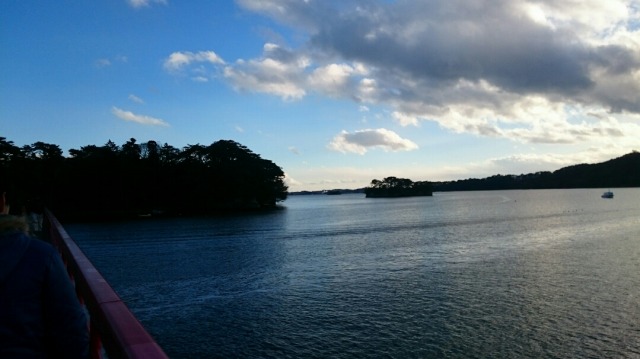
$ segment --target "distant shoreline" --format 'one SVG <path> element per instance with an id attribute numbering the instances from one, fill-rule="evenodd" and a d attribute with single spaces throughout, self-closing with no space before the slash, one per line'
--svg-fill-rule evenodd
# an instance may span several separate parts
<path id="1" fill-rule="evenodd" d="M 472 178 L 461 180 L 431 182 L 434 192 L 471 191 L 502 190 L 562 189 L 577 188 L 627 188 L 640 187 L 640 152 L 634 151 L 620 157 L 597 164 L 581 164 L 564 167 L 553 172 L 540 172 L 516 175 L 496 175 L 480 179 Z M 328 190 L 320 190 L 318 191 L 305 191 L 289 192 L 289 195 L 306 195 L 325 194 Z M 345 194 L 350 193 L 364 193 L 366 187 L 355 189 L 333 189 Z"/>

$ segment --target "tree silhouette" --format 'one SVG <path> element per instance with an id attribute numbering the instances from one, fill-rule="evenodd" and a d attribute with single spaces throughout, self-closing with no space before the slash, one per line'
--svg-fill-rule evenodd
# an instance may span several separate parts
<path id="1" fill-rule="evenodd" d="M 69 150 L 69 157 L 63 157 L 59 146 L 39 142 L 19 148 L 5 138 L 0 136 L 0 167 L 2 178 L 17 199 L 40 198 L 61 217 L 87 217 L 111 218 L 115 216 L 128 216 L 145 213 L 176 213 L 190 214 L 220 211 L 272 207 L 287 197 L 287 187 L 284 183 L 284 171 L 273 162 L 262 158 L 241 144 L 228 140 L 217 141 L 208 146 L 198 144 L 186 146 L 181 150 L 167 144 L 160 145 L 155 140 L 140 144 L 133 137 L 120 147 L 110 140 L 103 146 L 89 145 Z"/>
<path id="2" fill-rule="evenodd" d="M 371 185 L 365 189 L 365 193 L 366 197 L 397 197 L 420 196 L 432 196 L 432 187 L 430 182 L 423 181 L 419 182 L 414 182 L 409 179 L 393 177 L 386 177 L 381 181 L 376 179 L 372 180 Z"/>

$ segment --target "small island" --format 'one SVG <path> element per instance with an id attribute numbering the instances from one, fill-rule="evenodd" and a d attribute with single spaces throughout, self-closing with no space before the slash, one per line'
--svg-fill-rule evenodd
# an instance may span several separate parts
<path id="1" fill-rule="evenodd" d="M 372 180 L 370 186 L 365 188 L 364 191 L 367 198 L 399 197 L 424 196 L 433 196 L 432 184 L 427 181 L 423 181 L 413 182 L 412 180 L 408 179 L 393 177 L 386 177 L 381 181 L 376 179 Z"/>

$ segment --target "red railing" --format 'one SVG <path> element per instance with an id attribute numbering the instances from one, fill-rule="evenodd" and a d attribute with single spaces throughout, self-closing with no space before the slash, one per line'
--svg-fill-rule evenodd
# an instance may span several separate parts
<path id="1" fill-rule="evenodd" d="M 75 283 L 76 292 L 88 311 L 90 319 L 89 327 L 91 340 L 90 348 L 91 358 L 101 358 L 104 351 L 109 359 L 123 358 L 144 359 L 168 358 L 162 349 L 153 339 L 111 287 L 68 234 L 56 218 L 49 210 L 45 210 L 43 224 L 43 234 L 58 248 L 67 267 L 70 277 Z"/>

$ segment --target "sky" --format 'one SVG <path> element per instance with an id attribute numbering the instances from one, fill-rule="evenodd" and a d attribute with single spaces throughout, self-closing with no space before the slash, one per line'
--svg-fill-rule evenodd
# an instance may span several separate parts
<path id="1" fill-rule="evenodd" d="M 601 162 L 640 149 L 640 1 L 636 0 L 366 0 L 91 0 L 38 1 L 7 0 L 0 3 L 0 135 L 20 147 L 39 141 L 59 145 L 63 151 L 89 145 L 103 145 L 110 140 L 121 146 L 132 137 L 140 143 L 152 140 L 179 148 L 195 144 L 208 145 L 219 140 L 234 140 L 283 168 L 290 191 L 365 187 L 373 180 L 393 176 L 420 181 L 441 181 L 555 170 L 572 164 Z"/>

